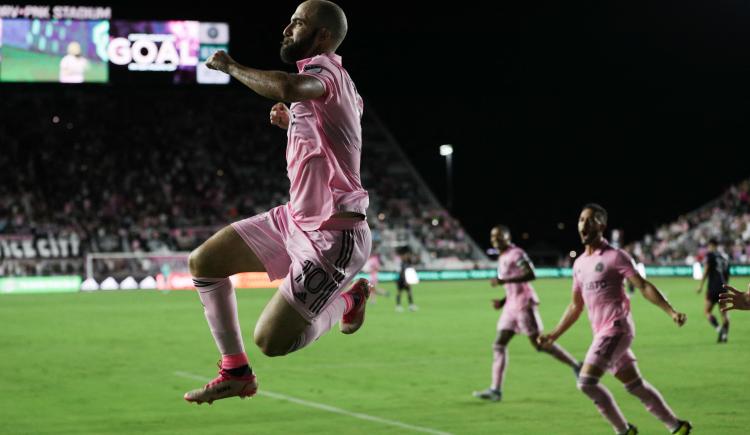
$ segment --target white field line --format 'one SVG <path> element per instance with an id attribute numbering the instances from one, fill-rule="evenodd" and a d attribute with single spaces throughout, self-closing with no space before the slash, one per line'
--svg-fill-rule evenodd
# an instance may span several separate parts
<path id="1" fill-rule="evenodd" d="M 265 390 L 258 390 L 258 395 L 265 396 L 279 400 L 283 400 L 312 408 L 343 415 L 358 419 L 370 421 L 413 431 L 438 435 L 452 435 L 450 433 L 413 425 L 393 420 L 386 419 L 366 414 L 348 411 L 343 409 L 315 402 L 305 400 L 286 395 Z M 202 382 L 208 382 L 212 379 L 186 372 L 178 371 L 173 374 L 180 377 L 196 380 Z"/>

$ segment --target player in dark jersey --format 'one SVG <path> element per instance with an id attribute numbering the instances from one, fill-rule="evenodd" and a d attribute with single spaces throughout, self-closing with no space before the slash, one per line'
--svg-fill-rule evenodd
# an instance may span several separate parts
<path id="1" fill-rule="evenodd" d="M 400 259 L 399 275 L 397 281 L 396 306 L 396 311 L 400 312 L 404 311 L 401 305 L 401 296 L 404 290 L 407 294 L 410 311 L 415 311 L 419 308 L 414 303 L 411 286 L 406 279 L 406 269 L 414 262 L 412 253 L 408 247 L 401 247 L 396 251 Z"/>
<path id="2" fill-rule="evenodd" d="M 698 294 L 702 292 L 705 282 L 708 281 L 704 312 L 709 322 L 719 333 L 717 343 L 726 343 L 728 338 L 729 322 L 728 314 L 724 311 L 720 311 L 722 322 L 721 327 L 712 312 L 714 307 L 719 301 L 719 295 L 727 291 L 724 286 L 728 285 L 729 281 L 729 260 L 726 255 L 718 251 L 718 243 L 715 239 L 711 239 L 708 244 L 708 253 L 704 262 L 704 270 L 703 277 L 697 290 Z"/>

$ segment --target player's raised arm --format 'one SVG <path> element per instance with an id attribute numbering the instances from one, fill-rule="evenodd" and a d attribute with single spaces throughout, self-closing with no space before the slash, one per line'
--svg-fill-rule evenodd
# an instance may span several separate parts
<path id="1" fill-rule="evenodd" d="M 568 306 L 558 324 L 549 334 L 542 335 L 538 337 L 537 341 L 541 346 L 545 348 L 549 347 L 573 325 L 579 319 L 584 307 L 584 302 L 580 291 L 573 291 L 572 301 Z"/>
<path id="2" fill-rule="evenodd" d="M 660 308 L 668 314 L 678 326 L 682 326 L 686 320 L 686 314 L 676 311 L 671 305 L 660 291 L 649 281 L 645 279 L 638 274 L 635 274 L 627 278 L 629 282 L 637 288 L 640 289 L 645 298 Z"/>
<path id="3" fill-rule="evenodd" d="M 303 101 L 318 98 L 325 94 L 325 85 L 318 79 L 308 75 L 294 74 L 281 71 L 271 71 L 261 70 L 241 65 L 234 60 L 223 49 L 211 54 L 205 65 L 210 69 L 218 70 L 230 75 L 248 87 L 261 96 L 277 101 L 292 102 Z"/>

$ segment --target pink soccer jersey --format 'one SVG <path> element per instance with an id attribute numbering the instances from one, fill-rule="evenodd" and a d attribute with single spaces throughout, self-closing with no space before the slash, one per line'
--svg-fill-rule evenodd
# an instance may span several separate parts
<path id="1" fill-rule="evenodd" d="M 378 273 L 380 269 L 381 265 L 380 260 L 378 255 L 371 255 L 367 262 L 365 267 L 369 270 L 370 276 L 370 282 L 374 287 L 378 282 Z"/>
<path id="2" fill-rule="evenodd" d="M 502 253 L 498 259 L 498 275 L 500 279 L 516 278 L 524 274 L 523 264 L 527 263 L 530 267 L 534 267 L 524 250 L 515 245 L 511 244 L 509 248 Z M 530 300 L 534 304 L 538 304 L 538 298 L 532 286 L 527 282 L 521 283 L 507 283 L 504 285 L 506 292 L 506 303 L 503 310 L 524 309 L 528 307 Z"/>
<path id="3" fill-rule="evenodd" d="M 290 210 L 293 220 L 305 231 L 315 230 L 335 212 L 349 211 L 365 214 L 369 201 L 367 192 L 362 187 L 360 177 L 360 163 L 362 140 L 360 120 L 363 112 L 363 102 L 353 82 L 341 63 L 341 57 L 335 54 L 323 54 L 296 62 L 299 73 L 319 79 L 325 87 L 325 93 L 321 98 L 293 103 L 290 108 L 291 114 L 286 155 L 288 176 L 290 180 Z"/>
<path id="4" fill-rule="evenodd" d="M 573 268 L 573 292 L 581 292 L 588 311 L 588 315 L 595 335 L 615 331 L 629 331 L 634 334 L 635 330 L 630 310 L 630 301 L 625 292 L 623 284 L 624 280 L 638 273 L 633 260 L 625 251 L 611 246 L 604 240 L 602 246 L 590 255 L 583 253 L 575 262 Z"/>

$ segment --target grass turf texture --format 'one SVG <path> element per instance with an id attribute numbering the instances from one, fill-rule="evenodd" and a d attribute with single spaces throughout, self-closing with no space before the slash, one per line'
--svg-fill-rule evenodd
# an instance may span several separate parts
<path id="1" fill-rule="evenodd" d="M 419 433 L 408 429 L 336 414 L 267 396 L 244 401 L 234 398 L 199 407 L 183 402 L 182 393 L 204 383 L 174 374 L 180 371 L 213 378 L 218 357 L 197 296 L 192 292 L 137 291 L 54 295 L 10 295 L 0 297 L 0 434 L 215 434 L 238 433 L 372 434 Z M 491 348 L 498 313 L 491 309 L 490 299 L 502 293 L 482 281 L 426 283 L 414 286 L 419 312 L 395 313 L 393 299 L 380 296 L 368 309 L 366 325 L 355 336 L 344 336 L 335 329 L 304 350 L 278 359 L 262 356 L 250 339 L 258 315 L 271 295 L 271 290 L 238 290 L 240 314 L 250 358 L 259 377 L 260 389 L 398 422 L 455 434 L 609 434 L 611 429 L 589 400 L 576 389 L 572 371 L 546 355 L 533 350 L 523 335 L 511 341 L 503 403 L 485 403 L 473 398 L 470 392 L 488 387 L 490 379 Z M 688 313 L 688 322 L 681 330 L 662 312 L 637 293 L 632 302 L 637 329 L 634 349 L 644 376 L 661 391 L 678 416 L 692 420 L 698 434 L 745 434 L 750 421 L 742 398 L 747 397 L 747 367 L 750 360 L 750 312 L 733 312 L 729 344 L 716 345 L 716 335 L 702 315 L 703 298 L 695 294 L 692 279 L 653 279 L 677 308 Z M 535 285 L 542 301 L 541 314 L 548 330 L 555 325 L 569 300 L 570 280 L 538 280 Z M 663 426 L 611 376 L 604 379 L 629 420 L 644 433 L 667 433 Z M 592 339 L 585 314 L 559 343 L 581 359 Z M 732 285 L 745 289 L 749 279 L 735 278 Z"/>
<path id="2" fill-rule="evenodd" d="M 1 48 L 2 58 L 0 65 L 0 82 L 59 82 L 60 62 L 63 56 L 56 56 L 4 46 Z M 89 68 L 85 73 L 85 82 L 108 82 L 108 67 L 106 63 L 89 59 Z"/>

